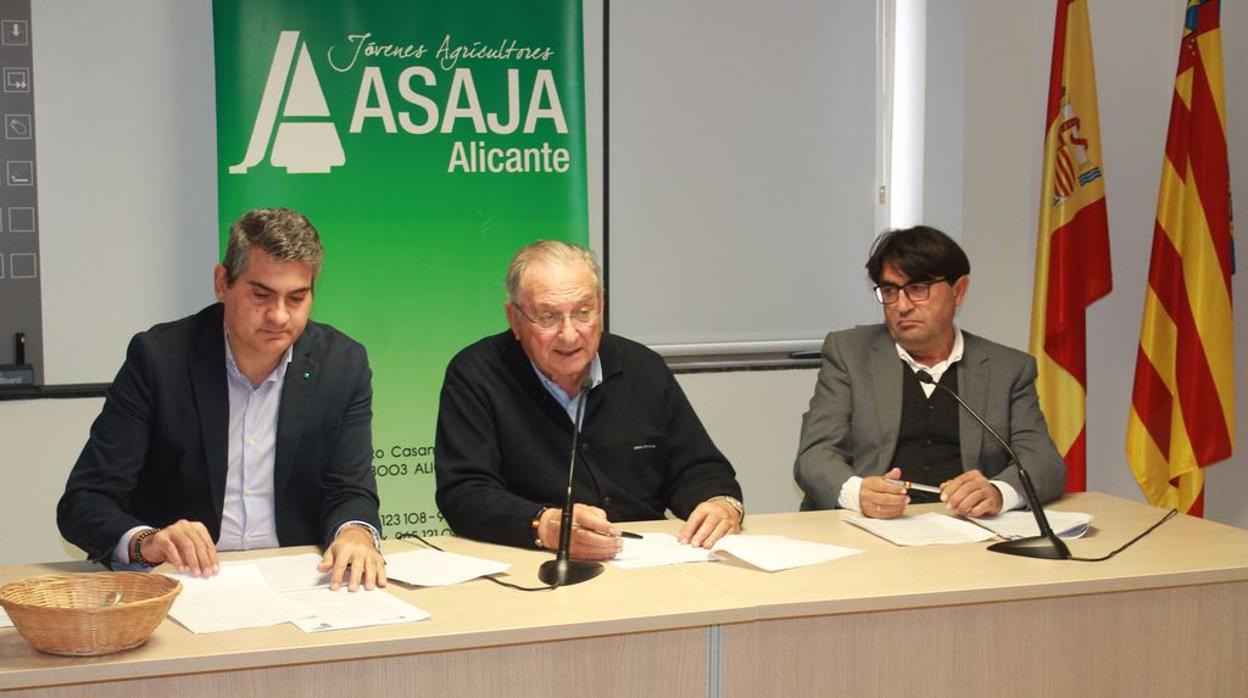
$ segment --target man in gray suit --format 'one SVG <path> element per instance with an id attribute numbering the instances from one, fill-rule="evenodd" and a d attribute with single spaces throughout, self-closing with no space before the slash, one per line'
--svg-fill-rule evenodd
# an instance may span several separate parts
<path id="1" fill-rule="evenodd" d="M 886 322 L 830 333 L 822 346 L 822 364 L 808 412 L 804 415 L 794 477 L 805 494 L 802 509 L 847 508 L 878 519 L 900 517 L 911 500 L 923 501 L 922 493 L 905 485 L 915 483 L 939 488 L 939 500 L 959 515 L 988 516 L 1024 505 L 1018 471 L 1005 450 L 942 390 L 918 379 L 919 372 L 958 394 L 1008 441 L 1032 477 L 1039 497 L 1046 502 L 1061 496 L 1065 485 L 1065 465 L 1049 436 L 1035 391 L 1036 366 L 1031 356 L 962 331 L 953 321 L 969 287 L 970 262 L 956 242 L 937 229 L 922 226 L 887 232 L 876 240 L 866 266 Z"/>

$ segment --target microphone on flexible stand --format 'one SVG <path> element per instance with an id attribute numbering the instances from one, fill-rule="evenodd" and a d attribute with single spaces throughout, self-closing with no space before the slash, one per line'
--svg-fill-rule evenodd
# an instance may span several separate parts
<path id="1" fill-rule="evenodd" d="M 1030 477 L 1015 452 L 1005 440 L 973 409 L 953 390 L 937 382 L 925 371 L 919 371 L 915 374 L 920 383 L 933 385 L 953 397 L 963 409 L 1006 450 L 1013 462 L 1017 467 L 1026 500 L 1033 513 L 1040 532 L 1040 536 L 1002 541 L 989 546 L 988 551 L 1020 556 L 1049 559 L 1071 559 L 1072 555 L 1064 542 L 1052 530 L 1037 495 Z"/>
<path id="2" fill-rule="evenodd" d="M 591 561 L 569 560 L 569 554 L 573 524 L 573 481 L 579 438 L 588 395 L 593 386 L 591 377 L 587 374 L 582 384 L 577 406 L 570 460 L 565 502 L 562 512 L 559 544 L 556 558 L 545 562 L 540 566 L 538 574 L 540 580 L 553 588 L 584 582 L 600 574 L 604 570 L 601 563 Z"/>

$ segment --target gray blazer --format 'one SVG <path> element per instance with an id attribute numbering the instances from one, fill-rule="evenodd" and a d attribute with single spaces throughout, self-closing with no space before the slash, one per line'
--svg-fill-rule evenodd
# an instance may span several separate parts
<path id="1" fill-rule="evenodd" d="M 901 422 L 903 365 L 885 325 L 878 324 L 830 333 L 822 346 L 822 364 L 808 412 L 804 413 L 794 477 L 805 494 L 802 509 L 835 509 L 841 488 L 850 476 L 884 475 L 894 456 Z M 1011 445 L 1030 474 L 1041 501 L 1057 499 L 1065 489 L 1066 466 L 1048 434 L 1046 423 L 1039 407 L 1034 383 L 1037 373 L 1034 359 L 1026 354 L 964 332 L 964 357 L 956 363 L 958 392 Z M 1008 483 L 1023 497 L 1017 466 L 1010 463 L 1008 453 L 963 410 L 959 423 L 961 457 L 964 471 L 979 469 L 985 476 Z"/>

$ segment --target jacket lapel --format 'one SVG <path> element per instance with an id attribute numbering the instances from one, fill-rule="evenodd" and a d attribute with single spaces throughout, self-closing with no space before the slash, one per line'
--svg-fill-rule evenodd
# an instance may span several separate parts
<path id="1" fill-rule="evenodd" d="M 872 344 L 871 365 L 872 380 L 877 410 L 881 446 L 879 456 L 880 473 L 886 472 L 893 459 L 898 438 L 902 411 L 902 375 L 899 365 L 900 361 L 895 346 L 886 330 L 882 329 Z"/>
<path id="2" fill-rule="evenodd" d="M 279 410 L 277 427 L 274 472 L 274 485 L 275 499 L 280 499 L 279 493 L 283 491 L 296 466 L 295 460 L 304 427 L 307 423 L 306 416 L 312 402 L 319 377 L 319 364 L 312 339 L 308 336 L 312 329 L 311 325 L 296 344 L 286 371 Z"/>
<path id="3" fill-rule="evenodd" d="M 209 487 L 216 519 L 215 530 L 219 532 L 227 468 L 227 449 L 229 406 L 225 369 L 224 336 L 223 316 L 221 312 L 209 313 L 197 329 L 196 349 L 188 367 L 191 386 L 198 416 Z"/>
<path id="4" fill-rule="evenodd" d="M 963 359 L 957 363 L 958 391 L 963 400 L 980 415 L 986 413 L 990 376 L 987 356 L 974 351 L 970 336 L 963 332 L 965 341 Z M 964 472 L 980 468 L 980 457 L 984 435 L 982 427 L 964 410 L 959 409 L 959 430 L 961 456 Z"/>

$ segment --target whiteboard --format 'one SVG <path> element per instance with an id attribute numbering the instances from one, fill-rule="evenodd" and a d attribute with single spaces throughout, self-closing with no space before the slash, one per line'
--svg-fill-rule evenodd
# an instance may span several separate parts
<path id="1" fill-rule="evenodd" d="M 815 349 L 828 330 L 879 320 L 863 265 L 877 229 L 877 31 L 875 2 L 711 0 L 633 0 L 609 4 L 608 222 L 606 236 L 609 328 L 668 354 Z"/>

